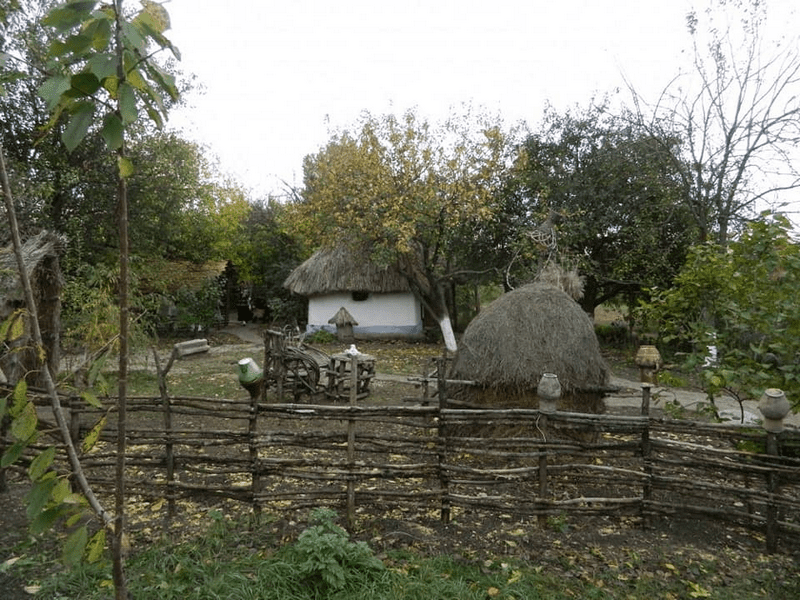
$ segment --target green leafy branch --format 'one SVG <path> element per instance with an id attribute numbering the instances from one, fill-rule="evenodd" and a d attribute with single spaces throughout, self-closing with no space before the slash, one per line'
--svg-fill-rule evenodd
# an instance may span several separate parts
<path id="1" fill-rule="evenodd" d="M 170 26 L 168 13 L 160 4 L 147 0 L 142 1 L 143 8 L 129 21 L 120 18 L 115 5 L 105 4 L 96 9 L 97 2 L 90 0 L 71 0 L 55 7 L 41 22 L 64 37 L 51 42 L 48 54 L 51 60 L 48 66 L 51 74 L 38 89 L 52 114 L 48 127 L 53 127 L 64 113 L 71 117 L 62 134 L 62 140 L 69 151 L 74 150 L 86 136 L 95 120 L 98 105 L 106 107 L 99 131 L 110 150 L 119 150 L 124 144 L 124 128 L 138 120 L 140 102 L 150 119 L 161 129 L 167 112 L 165 99 L 177 100 L 179 95 L 175 77 L 150 59 L 157 53 L 167 49 L 179 60 L 180 52 L 163 34 Z M 156 51 L 148 52 L 152 41 L 159 47 Z M 121 169 L 126 173 L 130 166 L 121 164 Z"/>

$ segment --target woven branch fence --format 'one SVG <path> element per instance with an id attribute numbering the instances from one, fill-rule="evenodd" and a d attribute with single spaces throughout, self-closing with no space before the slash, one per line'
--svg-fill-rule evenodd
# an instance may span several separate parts
<path id="1" fill-rule="evenodd" d="M 262 509 L 284 510 L 329 505 L 345 510 L 351 524 L 358 508 L 380 512 L 397 508 L 409 514 L 436 512 L 446 524 L 454 511 L 539 517 L 579 515 L 631 515 L 646 523 L 655 517 L 675 515 L 721 519 L 765 534 L 767 551 L 800 542 L 800 432 L 791 429 L 775 435 L 756 428 L 649 417 L 649 389 L 643 388 L 643 417 L 537 411 L 530 409 L 468 409 L 447 407 L 446 381 L 436 377 L 438 405 L 429 405 L 430 399 L 400 407 L 359 405 L 265 403 L 264 398 L 230 399 L 167 396 L 129 398 L 127 491 L 137 500 L 163 501 L 168 518 L 175 514 L 178 499 L 213 501 L 224 497 Z M 82 458 L 89 478 L 98 493 L 113 491 L 115 422 L 113 398 L 99 411 L 72 397 L 62 401 L 70 410 L 73 434 L 83 435 L 104 415 L 109 418 L 98 445 Z M 34 401 L 47 406 L 43 396 Z"/>

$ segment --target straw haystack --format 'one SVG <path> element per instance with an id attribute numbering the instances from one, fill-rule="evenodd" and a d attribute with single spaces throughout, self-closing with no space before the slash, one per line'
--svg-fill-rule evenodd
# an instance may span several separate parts
<path id="1" fill-rule="evenodd" d="M 343 306 L 358 324 L 354 329 L 355 337 L 420 337 L 423 331 L 421 307 L 419 301 L 414 297 L 407 280 L 396 266 L 382 267 L 371 261 L 368 252 L 353 250 L 345 244 L 334 248 L 322 248 L 291 272 L 283 286 L 296 294 L 308 297 L 309 302 L 307 331 L 311 332 L 322 329 L 334 332 L 333 326 L 329 322 Z"/>
<path id="2" fill-rule="evenodd" d="M 57 374 L 60 357 L 60 293 L 63 283 L 59 263 L 59 256 L 64 246 L 64 240 L 51 232 L 45 231 L 30 238 L 23 244 L 22 253 L 27 275 L 31 283 L 48 365 L 53 374 Z M 25 297 L 20 278 L 16 255 L 11 245 L 0 249 L 0 321 L 5 321 L 25 306 Z M 12 341 L 4 353 L 0 354 L 0 369 L 9 382 L 15 383 L 24 375 L 32 383 L 38 383 L 35 374 L 39 366 L 39 361 L 31 343 L 29 330 L 26 326 L 24 335 Z"/>
<path id="3" fill-rule="evenodd" d="M 535 283 L 521 287 L 502 296 L 485 308 L 466 328 L 452 370 L 452 378 L 477 381 L 479 388 L 462 389 L 462 398 L 474 403 L 518 407 L 538 407 L 535 390 L 543 373 L 556 373 L 562 386 L 562 400 L 558 408 L 586 412 L 602 412 L 602 390 L 609 387 L 610 372 L 602 357 L 591 320 L 575 301 L 562 290 L 542 283 Z"/>

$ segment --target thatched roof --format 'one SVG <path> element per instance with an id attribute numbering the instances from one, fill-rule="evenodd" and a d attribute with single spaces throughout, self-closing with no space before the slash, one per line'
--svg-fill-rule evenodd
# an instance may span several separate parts
<path id="1" fill-rule="evenodd" d="M 19 275 L 17 260 L 13 246 L 10 245 L 0 249 L 0 317 L 7 317 L 16 308 L 24 304 L 25 298 Z M 43 231 L 24 242 L 22 246 L 22 254 L 27 274 L 30 278 L 46 259 L 52 259 L 57 258 L 66 241 L 49 231 Z M 34 287 L 38 284 L 33 282 Z"/>
<path id="2" fill-rule="evenodd" d="M 396 267 L 382 268 L 371 262 L 367 253 L 354 251 L 345 245 L 335 248 L 322 248 L 292 271 L 284 283 L 284 287 L 299 295 L 308 296 L 341 292 L 355 291 L 385 293 L 410 291 L 407 280 Z"/>
<path id="3" fill-rule="evenodd" d="M 352 315 L 347 311 L 345 307 L 340 307 L 336 314 L 330 319 L 328 321 L 329 324 L 333 324 L 339 327 L 343 327 L 347 325 L 358 325 L 358 323 Z"/>
<path id="4" fill-rule="evenodd" d="M 210 261 L 203 263 L 198 263 L 182 260 L 151 262 L 145 275 L 142 279 L 144 289 L 149 290 L 164 291 L 168 293 L 174 293 L 183 289 L 194 291 L 200 290 L 205 283 L 218 277 L 224 273 L 227 266 L 227 261 Z"/>
<path id="5" fill-rule="evenodd" d="M 604 388 L 609 385 L 610 371 L 602 358 L 591 320 L 575 301 L 562 290 L 542 284 L 529 284 L 503 295 L 480 312 L 465 330 L 453 367 L 455 378 L 475 380 L 483 387 L 506 390 L 511 393 L 521 393 L 534 391 L 543 373 L 549 372 L 557 374 L 565 394 L 589 388 Z"/>
<path id="6" fill-rule="evenodd" d="M 24 267 L 30 281 L 48 366 L 54 375 L 58 373 L 60 358 L 60 291 L 63 283 L 59 263 L 59 254 L 63 251 L 66 241 L 52 232 L 44 231 L 24 242 L 21 249 Z M 24 377 L 30 384 L 43 385 L 39 377 L 41 359 L 29 341 L 30 330 L 26 327 L 25 333 L 11 344 L 16 347 L 10 352 L 0 352 L 0 368 L 9 382 L 15 383 Z M 25 305 L 25 296 L 13 245 L 0 249 L 0 320 L 4 320 L 16 310 Z"/>

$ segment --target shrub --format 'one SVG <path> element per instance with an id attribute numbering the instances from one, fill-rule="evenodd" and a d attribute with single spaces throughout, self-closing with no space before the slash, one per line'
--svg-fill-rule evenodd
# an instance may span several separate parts
<path id="1" fill-rule="evenodd" d="M 284 559 L 295 566 L 296 574 L 303 584 L 313 588 L 316 597 L 327 597 L 330 593 L 344 589 L 349 582 L 385 569 L 384 564 L 374 556 L 372 551 L 365 542 L 353 542 L 346 531 L 334 523 L 336 514 L 332 509 L 319 508 L 312 511 L 309 521 L 310 526 L 300 534 L 296 543 L 284 549 Z"/>
<path id="2" fill-rule="evenodd" d="M 320 329 L 305 338 L 306 342 L 314 344 L 331 344 L 337 342 L 337 337 L 333 334 L 325 330 Z"/>
<path id="3" fill-rule="evenodd" d="M 659 332 L 661 345 L 689 349 L 683 369 L 697 371 L 704 389 L 712 396 L 723 389 L 740 399 L 758 398 L 766 387 L 779 387 L 792 399 L 800 396 L 800 315 L 795 307 L 800 293 L 800 245 L 794 240 L 789 220 L 780 215 L 762 215 L 725 248 L 707 244 L 693 248 L 672 289 L 653 291 L 650 301 L 639 308 L 639 320 Z M 716 356 L 711 356 L 710 347 L 716 349 Z"/>
<path id="4" fill-rule="evenodd" d="M 626 324 L 622 323 L 613 323 L 609 324 L 595 324 L 595 333 L 600 344 L 606 347 L 621 348 L 626 346 L 630 340 L 629 330 Z"/>

